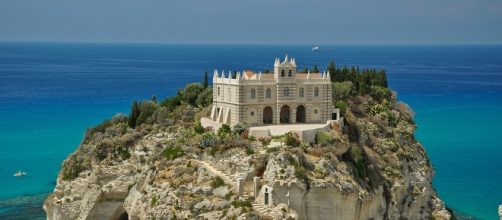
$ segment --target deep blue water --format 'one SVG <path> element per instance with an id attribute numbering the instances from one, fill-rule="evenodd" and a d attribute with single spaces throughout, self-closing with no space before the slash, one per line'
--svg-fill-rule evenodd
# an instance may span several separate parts
<path id="1" fill-rule="evenodd" d="M 263 69 L 272 68 L 274 57 L 283 57 L 285 53 L 296 58 L 299 68 L 316 65 L 324 68 L 329 61 L 335 59 L 338 65 L 358 65 L 362 67 L 383 68 L 387 70 L 390 87 L 398 92 L 399 99 L 407 103 L 414 109 L 418 126 L 417 135 L 429 154 L 436 171 L 434 185 L 447 205 L 459 212 L 481 219 L 497 219 L 497 207 L 502 201 L 502 154 L 499 150 L 502 144 L 502 45 L 333 45 L 334 52 L 310 52 L 310 45 L 168 45 L 146 44 L 80 44 L 58 43 L 12 43 L 2 42 L 0 46 L 0 219 L 33 218 L 46 218 L 41 207 L 46 193 L 52 191 L 61 163 L 78 145 L 86 128 L 96 124 L 118 112 L 128 113 L 132 100 L 149 99 L 153 94 L 161 98 L 175 93 L 177 89 L 190 82 L 202 80 L 203 71 L 208 71 L 212 77 L 212 69 L 226 70 Z M 20 169 L 28 173 L 26 177 L 16 178 L 11 175 Z"/>

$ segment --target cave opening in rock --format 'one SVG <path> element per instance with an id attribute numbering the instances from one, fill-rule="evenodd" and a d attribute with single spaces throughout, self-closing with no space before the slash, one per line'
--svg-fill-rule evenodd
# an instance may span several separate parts
<path id="1" fill-rule="evenodd" d="M 128 220 L 129 219 L 128 214 L 127 212 L 123 212 L 118 218 L 117 220 Z"/>

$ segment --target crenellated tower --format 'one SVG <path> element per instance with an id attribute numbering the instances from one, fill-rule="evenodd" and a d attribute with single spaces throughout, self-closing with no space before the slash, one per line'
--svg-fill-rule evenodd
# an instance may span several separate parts
<path id="1" fill-rule="evenodd" d="M 274 80 L 275 78 L 277 82 L 281 81 L 284 79 L 295 79 L 297 71 L 297 67 L 296 62 L 294 58 L 288 59 L 288 55 L 286 55 L 283 62 L 280 62 L 280 59 L 278 58 L 275 59 L 274 68 Z"/>

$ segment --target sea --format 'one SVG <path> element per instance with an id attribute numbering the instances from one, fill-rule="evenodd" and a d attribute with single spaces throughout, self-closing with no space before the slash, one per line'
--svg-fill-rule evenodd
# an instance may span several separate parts
<path id="1" fill-rule="evenodd" d="M 417 125 L 416 136 L 426 149 L 435 170 L 433 184 L 447 205 L 464 219 L 498 219 L 498 205 L 502 203 L 502 45 L 320 45 L 320 51 L 312 52 L 312 45 L 215 45 L 193 44 L 136 44 L 0 42 L 0 219 L 46 219 L 42 208 L 44 199 L 54 188 L 58 172 L 63 160 L 78 147 L 85 130 L 118 113 L 129 113 L 132 101 L 150 99 L 154 95 L 160 99 L 174 94 L 188 83 L 201 81 L 205 72 L 212 76 L 214 69 L 232 71 L 273 69 L 274 58 L 295 57 L 299 68 L 318 66 L 323 70 L 330 61 L 335 61 L 338 67 L 355 65 L 364 68 L 386 69 L 388 75 L 389 87 L 396 91 L 399 100 L 410 105 L 414 111 Z M 12 175 L 19 170 L 26 172 L 27 176 L 17 177 Z"/>

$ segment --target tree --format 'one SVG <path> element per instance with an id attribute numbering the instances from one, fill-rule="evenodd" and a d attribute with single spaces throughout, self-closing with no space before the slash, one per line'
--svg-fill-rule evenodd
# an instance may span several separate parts
<path id="1" fill-rule="evenodd" d="M 346 100 L 353 96 L 355 92 L 354 91 L 354 87 L 352 82 L 350 81 L 345 81 L 343 82 L 333 82 L 332 85 L 332 93 L 333 101 L 344 100 Z"/>
<path id="2" fill-rule="evenodd" d="M 314 65 L 314 67 L 312 71 L 314 73 L 319 73 L 320 72 L 317 66 L 318 65 Z"/>
<path id="3" fill-rule="evenodd" d="M 158 106 L 156 103 L 149 101 L 144 101 L 139 104 L 139 110 L 140 108 L 139 115 L 136 121 L 136 125 L 139 125 L 145 123 L 152 123 L 153 121 L 153 119 L 151 117 L 155 112 L 157 110 Z"/>
<path id="4" fill-rule="evenodd" d="M 153 94 L 151 101 L 155 103 L 157 103 L 157 97 L 154 95 Z"/>
<path id="5" fill-rule="evenodd" d="M 333 61 L 331 61 L 328 65 L 327 69 L 330 74 L 332 82 L 333 81 L 335 81 L 335 76 L 334 74 L 336 73 L 336 69 L 335 62 Z"/>
<path id="6" fill-rule="evenodd" d="M 206 88 L 208 87 L 208 73 L 207 70 L 204 74 L 204 76 L 203 87 Z"/>
<path id="7" fill-rule="evenodd" d="M 199 94 L 201 94 L 202 93 L 204 89 L 202 84 L 198 83 L 192 83 L 188 85 L 187 86 L 184 91 L 181 92 L 182 94 L 183 99 L 189 104 L 193 106 L 196 106 L 197 103 L 196 102 L 198 98 Z"/>
<path id="8" fill-rule="evenodd" d="M 207 88 L 201 93 L 200 93 L 196 101 L 196 102 L 198 106 L 205 107 L 211 104 L 212 102 L 213 95 L 213 91 L 212 88 Z"/>
<path id="9" fill-rule="evenodd" d="M 129 120 L 128 123 L 129 127 L 134 128 L 136 127 L 136 122 L 138 117 L 140 113 L 140 110 L 139 105 L 137 101 L 134 101 L 131 108 L 131 112 L 129 116 Z"/>
<path id="10" fill-rule="evenodd" d="M 172 96 L 165 99 L 161 102 L 161 106 L 166 107 L 169 112 L 175 111 L 174 110 L 177 106 L 181 105 L 181 99 L 179 95 L 175 95 L 177 96 Z"/>

